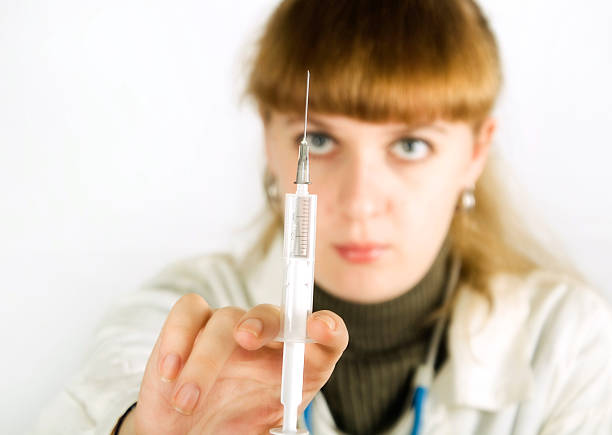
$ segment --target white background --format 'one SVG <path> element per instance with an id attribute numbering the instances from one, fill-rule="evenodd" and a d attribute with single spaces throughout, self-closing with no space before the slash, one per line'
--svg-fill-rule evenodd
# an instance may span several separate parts
<path id="1" fill-rule="evenodd" d="M 261 206 L 260 170 L 263 159 L 260 127 L 250 106 L 237 104 L 244 74 L 243 61 L 257 29 L 277 1 L 267 0 L 230 2 L 115 0 L 100 2 L 77 0 L 0 1 L 0 276 L 2 280 L 1 330 L 0 433 L 21 433 L 79 365 L 87 350 L 94 326 L 117 295 L 132 291 L 169 261 L 227 246 L 231 233 Z M 548 228 L 556 231 L 567 253 L 610 300 L 612 287 L 607 278 L 612 250 L 611 142 L 612 8 L 608 1 L 483 1 L 501 43 L 507 83 L 497 111 L 502 126 L 496 144 L 516 175 L 511 180 L 527 193 L 518 200 Z"/>

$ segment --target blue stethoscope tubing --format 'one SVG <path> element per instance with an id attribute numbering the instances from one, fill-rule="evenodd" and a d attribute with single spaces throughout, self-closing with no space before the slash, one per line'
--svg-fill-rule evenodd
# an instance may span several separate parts
<path id="1" fill-rule="evenodd" d="M 443 331 L 448 318 L 448 312 L 436 321 L 433 334 L 429 346 L 426 362 L 418 367 L 414 376 L 413 391 L 414 391 L 411 406 L 414 411 L 414 416 L 413 423 L 410 435 L 420 435 L 423 426 L 425 402 L 433 379 L 434 367 L 436 359 L 439 349 Z M 444 304 L 446 305 L 450 298 L 458 282 L 461 265 L 461 259 L 459 255 L 455 253 L 452 256 L 451 270 L 445 291 Z M 314 435 L 312 428 L 312 400 L 304 411 L 304 419 L 307 430 L 310 434 Z"/>

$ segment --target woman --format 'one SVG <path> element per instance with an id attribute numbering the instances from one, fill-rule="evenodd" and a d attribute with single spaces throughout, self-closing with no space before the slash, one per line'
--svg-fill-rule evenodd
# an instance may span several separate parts
<path id="1" fill-rule="evenodd" d="M 281 272 L 281 193 L 293 192 L 298 142 L 301 138 L 305 70 L 312 71 L 309 125 L 311 192 L 318 195 L 314 311 L 307 328 L 315 343 L 307 344 L 301 412 L 307 407 L 311 433 L 408 433 L 415 420 L 412 397 L 416 370 L 425 360 L 433 335 L 433 321 L 449 313 L 449 323 L 437 352 L 430 394 L 425 406 L 422 433 L 530 434 L 612 433 L 612 320 L 605 302 L 574 278 L 557 270 L 522 232 L 507 207 L 490 150 L 497 122 L 489 115 L 502 84 L 497 44 L 479 8 L 471 0 L 333 1 L 286 0 L 277 8 L 264 30 L 250 73 L 247 93 L 256 101 L 264 126 L 267 161 L 266 183 L 271 221 L 246 256 L 216 255 L 184 260 L 171 265 L 147 285 L 121 301 L 100 330 L 98 352 L 43 417 L 40 424 L 47 434 L 54 418 L 62 420 L 66 432 L 138 434 L 262 434 L 281 423 L 282 409 L 279 399 L 282 349 L 274 339 L 278 332 Z M 453 295 L 445 304 L 447 287 Z M 452 277 L 461 265 L 457 283 Z"/>

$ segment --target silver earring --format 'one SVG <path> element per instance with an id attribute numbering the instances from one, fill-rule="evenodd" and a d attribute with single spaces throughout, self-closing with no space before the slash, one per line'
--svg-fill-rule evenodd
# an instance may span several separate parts
<path id="1" fill-rule="evenodd" d="M 476 206 L 476 201 L 474 193 L 474 187 L 468 187 L 470 188 L 465 188 L 461 195 L 460 201 L 460 205 L 462 210 L 467 211 L 471 210 Z"/>
<path id="2" fill-rule="evenodd" d="M 277 206 L 280 201 L 280 195 L 278 186 L 277 181 L 270 171 L 266 167 L 264 174 L 264 190 L 266 195 L 272 206 Z"/>
<path id="3" fill-rule="evenodd" d="M 280 198 L 278 186 L 276 182 L 276 181 L 270 185 L 269 190 L 269 194 L 271 198 L 275 203 L 279 202 Z"/>

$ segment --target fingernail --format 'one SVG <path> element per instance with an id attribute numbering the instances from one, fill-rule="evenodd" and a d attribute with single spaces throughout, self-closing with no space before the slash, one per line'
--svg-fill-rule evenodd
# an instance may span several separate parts
<path id="1" fill-rule="evenodd" d="M 198 386 L 192 383 L 188 383 L 183 385 L 178 392 L 175 398 L 175 409 L 179 412 L 185 415 L 190 415 L 195 407 L 200 393 Z"/>
<path id="2" fill-rule="evenodd" d="M 176 378 L 180 365 L 180 357 L 173 353 L 165 356 L 165 357 L 162 363 L 161 372 L 161 380 L 165 382 L 170 382 Z"/>
<path id="3" fill-rule="evenodd" d="M 263 329 L 263 325 L 262 321 L 256 318 L 249 318 L 242 322 L 239 328 L 239 331 L 243 331 L 248 332 L 252 334 L 256 337 L 258 337 Z"/>
<path id="4" fill-rule="evenodd" d="M 322 321 L 327 324 L 330 330 L 335 330 L 336 326 L 335 320 L 330 317 L 331 316 L 320 314 L 317 315 L 315 315 L 315 318 Z"/>

